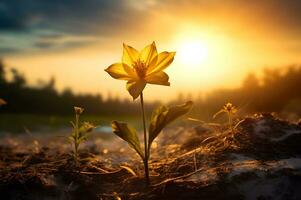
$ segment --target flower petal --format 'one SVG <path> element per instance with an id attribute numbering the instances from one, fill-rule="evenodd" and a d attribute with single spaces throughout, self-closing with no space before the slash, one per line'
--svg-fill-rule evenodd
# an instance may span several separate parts
<path id="1" fill-rule="evenodd" d="M 147 83 L 161 85 L 170 86 L 170 85 L 169 81 L 168 83 L 169 77 L 165 72 L 161 71 L 159 71 L 159 72 L 148 75 L 145 79 Z"/>
<path id="2" fill-rule="evenodd" d="M 126 85 L 126 87 L 130 94 L 133 98 L 134 101 L 138 96 L 139 98 L 139 96 L 145 87 L 146 86 L 146 82 L 143 80 L 139 80 L 137 81 L 128 81 Z"/>
<path id="3" fill-rule="evenodd" d="M 139 52 L 134 48 L 125 44 L 123 44 L 123 51 L 122 62 L 130 66 L 132 66 L 134 62 L 136 62 L 139 58 Z"/>
<path id="4" fill-rule="evenodd" d="M 173 62 L 174 58 L 176 52 L 168 52 L 164 51 L 166 52 L 161 52 L 158 56 L 157 60 L 153 59 L 150 64 L 150 67 L 148 71 L 148 74 L 157 73 L 155 72 L 163 71 L 165 69 Z"/>
<path id="5" fill-rule="evenodd" d="M 147 66 L 149 65 L 151 61 L 155 58 L 156 59 L 158 54 L 157 51 L 156 46 L 154 41 L 153 43 L 145 47 L 140 53 L 140 60 L 144 61 Z"/>
<path id="6" fill-rule="evenodd" d="M 106 69 L 104 70 L 108 73 L 109 73 L 110 76 L 116 79 L 123 80 L 131 80 L 136 79 L 136 75 L 133 69 L 127 65 L 122 63 L 116 63 L 111 65 Z"/>

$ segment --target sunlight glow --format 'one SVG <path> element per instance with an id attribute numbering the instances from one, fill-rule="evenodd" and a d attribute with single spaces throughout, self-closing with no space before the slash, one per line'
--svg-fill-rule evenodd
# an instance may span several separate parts
<path id="1" fill-rule="evenodd" d="M 196 40 L 189 40 L 181 42 L 178 52 L 177 51 L 180 61 L 183 63 L 190 65 L 196 66 L 200 64 L 203 64 L 206 59 L 208 55 L 208 49 L 205 45 L 205 44 L 200 41 Z"/>

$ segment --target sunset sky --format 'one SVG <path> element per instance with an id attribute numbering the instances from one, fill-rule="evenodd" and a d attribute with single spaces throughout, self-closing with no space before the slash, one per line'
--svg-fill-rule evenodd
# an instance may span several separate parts
<path id="1" fill-rule="evenodd" d="M 301 63 L 301 1 L 293 0 L 262 0 L 254 1 L 232 0 L 86 0 L 0 0 L 0 56 L 8 66 L 17 68 L 28 78 L 30 84 L 36 84 L 38 79 L 47 80 L 52 76 L 56 77 L 56 87 L 60 90 L 70 86 L 76 93 L 85 92 L 101 93 L 105 96 L 110 92 L 113 96 L 117 95 L 123 98 L 131 98 L 125 88 L 125 82 L 112 79 L 104 70 L 109 65 L 121 60 L 123 42 L 139 49 L 155 41 L 159 51 L 177 51 L 174 62 L 166 71 L 170 77 L 171 87 L 148 85 L 144 95 L 151 100 L 163 100 L 176 97 L 179 92 L 198 94 L 200 92 L 207 92 L 216 88 L 237 88 L 248 72 L 260 73 L 263 67 L 278 67 Z"/>

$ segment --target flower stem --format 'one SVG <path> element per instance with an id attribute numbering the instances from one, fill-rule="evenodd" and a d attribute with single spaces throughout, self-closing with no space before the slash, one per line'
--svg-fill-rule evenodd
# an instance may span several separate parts
<path id="1" fill-rule="evenodd" d="M 234 133 L 233 124 L 232 114 L 230 113 L 228 113 L 229 127 L 233 136 Z"/>
<path id="2" fill-rule="evenodd" d="M 78 166 L 78 145 L 79 147 L 78 143 L 79 127 L 79 116 L 80 115 L 76 114 L 75 125 L 75 134 L 74 149 L 75 165 L 77 168 Z"/>
<path id="3" fill-rule="evenodd" d="M 141 107 L 143 123 L 144 133 L 144 150 L 145 148 L 144 157 L 144 163 L 145 175 L 146 183 L 149 184 L 149 177 L 148 160 L 148 141 L 146 129 L 146 125 L 145 114 L 144 105 L 143 94 L 141 91 L 140 97 Z"/>

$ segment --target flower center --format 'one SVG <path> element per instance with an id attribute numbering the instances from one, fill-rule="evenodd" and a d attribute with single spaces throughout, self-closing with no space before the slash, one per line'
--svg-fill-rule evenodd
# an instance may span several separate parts
<path id="1" fill-rule="evenodd" d="M 146 73 L 147 69 L 147 68 L 146 64 L 141 60 L 139 59 L 132 65 L 135 70 L 137 74 L 140 78 L 145 78 Z"/>

